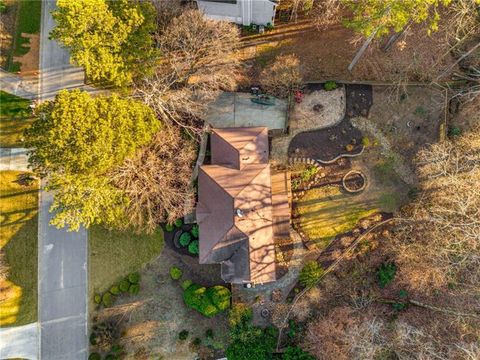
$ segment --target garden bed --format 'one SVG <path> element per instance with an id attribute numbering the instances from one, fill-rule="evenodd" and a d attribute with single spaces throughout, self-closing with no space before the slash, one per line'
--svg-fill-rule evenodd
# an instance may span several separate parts
<path id="1" fill-rule="evenodd" d="M 288 153 L 288 157 L 305 157 L 327 161 L 331 160 L 342 154 L 356 154 L 360 152 L 362 148 L 362 133 L 357 129 L 353 127 L 348 118 L 344 118 L 338 125 L 325 129 L 300 133 L 294 137 L 289 146 Z"/>

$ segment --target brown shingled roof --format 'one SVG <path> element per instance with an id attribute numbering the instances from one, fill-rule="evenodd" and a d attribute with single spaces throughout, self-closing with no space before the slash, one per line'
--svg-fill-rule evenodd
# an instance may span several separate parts
<path id="1" fill-rule="evenodd" d="M 230 129 L 214 129 L 211 138 L 212 165 L 201 165 L 198 182 L 198 195 L 199 199 L 196 216 L 200 229 L 200 263 L 222 263 L 222 276 L 225 281 L 235 283 L 263 283 L 275 280 L 275 256 L 272 220 L 272 200 L 270 167 L 268 163 L 268 128 L 230 128 Z"/>

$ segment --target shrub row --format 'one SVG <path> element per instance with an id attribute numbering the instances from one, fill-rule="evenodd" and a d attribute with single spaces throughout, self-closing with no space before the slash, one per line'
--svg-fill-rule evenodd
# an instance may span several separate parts
<path id="1" fill-rule="evenodd" d="M 199 234 L 199 230 L 198 225 L 194 225 L 190 231 L 191 232 L 183 232 L 179 238 L 179 242 L 182 247 L 187 248 L 190 254 L 194 255 L 198 255 L 199 253 L 199 239 L 198 241 Z"/>
<path id="2" fill-rule="evenodd" d="M 140 274 L 136 272 L 130 274 L 123 279 L 118 283 L 111 286 L 109 290 L 102 294 L 94 294 L 94 302 L 99 305 L 104 305 L 102 306 L 108 307 L 112 306 L 115 301 L 117 296 L 127 292 L 131 295 L 137 295 L 140 289 L 139 283 L 140 279 Z"/>

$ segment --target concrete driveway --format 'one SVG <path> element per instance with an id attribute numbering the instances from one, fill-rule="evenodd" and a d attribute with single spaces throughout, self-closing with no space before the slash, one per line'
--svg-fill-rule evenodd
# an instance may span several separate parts
<path id="1" fill-rule="evenodd" d="M 0 359 L 17 358 L 31 359 L 32 360 L 38 358 L 38 330 L 38 323 L 34 323 L 26 325 L 14 327 L 0 328 Z"/>
<path id="2" fill-rule="evenodd" d="M 217 128 L 240 127 L 266 127 L 270 130 L 284 130 L 286 126 L 287 116 L 287 101 L 280 99 L 275 99 L 275 105 L 263 105 L 254 103 L 250 100 L 251 96 L 249 93 L 231 92 L 225 92 L 220 94 L 214 102 L 210 104 L 205 119 L 213 127 Z"/>

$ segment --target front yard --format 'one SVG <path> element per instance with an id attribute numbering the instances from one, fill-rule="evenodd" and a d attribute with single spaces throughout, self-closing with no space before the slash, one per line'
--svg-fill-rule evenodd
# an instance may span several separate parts
<path id="1" fill-rule="evenodd" d="M 137 234 L 130 232 L 110 231 L 100 226 L 93 226 L 89 232 L 89 275 L 90 293 L 92 299 L 94 293 L 105 291 L 116 282 L 126 275 L 142 268 L 145 264 L 154 259 L 161 253 L 164 244 L 163 239 L 163 231 L 159 228 L 152 234 L 147 235 L 143 234 Z"/>
<path id="2" fill-rule="evenodd" d="M 1 30 L 2 41 L 1 44 L 1 67 L 10 72 L 20 72 L 23 74 L 30 74 L 38 70 L 39 50 L 39 37 L 41 17 L 41 10 L 42 2 L 38 0 L 5 0 L 7 6 L 5 14 L 2 14 L 2 21 L 4 25 Z"/>
<path id="3" fill-rule="evenodd" d="M 33 180 L 27 185 L 22 185 L 19 181 L 19 176 L 29 174 L 24 172 L 14 171 L 0 171 L 0 178 L 0 266 L 0 326 L 13 326 L 24 325 L 36 321 L 37 317 L 37 245 L 38 223 L 38 194 L 39 184 L 37 180 Z"/>
<path id="4" fill-rule="evenodd" d="M 31 110 L 29 106 L 31 104 L 30 100 L 25 99 L 2 91 L 0 91 L 0 147 L 23 147 L 22 139 L 24 130 L 30 126 L 33 121 Z"/>

